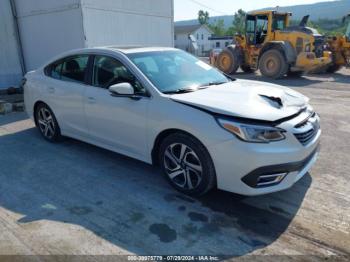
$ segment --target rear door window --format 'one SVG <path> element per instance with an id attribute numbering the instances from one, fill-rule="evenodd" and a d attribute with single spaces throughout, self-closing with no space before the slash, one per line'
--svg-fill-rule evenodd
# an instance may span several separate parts
<path id="1" fill-rule="evenodd" d="M 50 75 L 52 78 L 59 79 L 61 78 L 62 65 L 64 64 L 60 63 L 58 64 L 56 64 L 52 66 L 51 74 Z"/>
<path id="2" fill-rule="evenodd" d="M 55 79 L 83 83 L 85 82 L 85 75 L 87 70 L 89 55 L 80 55 L 78 56 L 73 56 L 62 59 L 48 66 L 45 70 L 45 74 Z"/>
<path id="3" fill-rule="evenodd" d="M 88 60 L 89 56 L 87 55 L 80 55 L 82 56 L 78 56 L 67 58 L 63 63 L 61 73 L 61 79 L 67 81 L 71 81 L 75 82 L 84 83 L 85 81 L 85 75 L 88 63 Z"/>

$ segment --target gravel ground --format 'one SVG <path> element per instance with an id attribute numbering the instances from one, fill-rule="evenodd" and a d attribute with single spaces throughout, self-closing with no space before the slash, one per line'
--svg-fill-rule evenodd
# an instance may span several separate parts
<path id="1" fill-rule="evenodd" d="M 350 164 L 350 70 L 344 70 L 334 75 L 316 75 L 299 78 L 288 78 L 273 82 L 293 88 L 310 97 L 312 105 L 321 116 L 323 133 L 320 157 L 314 168 L 289 190 L 268 195 L 255 197 L 244 197 L 219 191 L 215 191 L 204 197 L 196 199 L 183 196 L 169 187 L 156 168 L 137 161 L 69 138 L 60 144 L 51 144 L 44 141 L 24 113 L 15 113 L 0 117 L 0 255 L 123 255 L 127 254 L 150 255 L 180 254 L 187 255 L 225 255 L 227 259 L 241 258 L 268 259 L 319 260 L 333 255 L 344 256 L 344 261 L 350 257 L 350 188 L 349 184 Z M 238 73 L 236 77 L 269 81 L 260 76 Z M 120 260 L 126 257 L 113 257 Z"/>

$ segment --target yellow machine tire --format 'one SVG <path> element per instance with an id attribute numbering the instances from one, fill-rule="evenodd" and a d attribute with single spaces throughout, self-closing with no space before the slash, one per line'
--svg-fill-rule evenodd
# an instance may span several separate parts
<path id="1" fill-rule="evenodd" d="M 276 79 L 282 78 L 288 71 L 289 67 L 284 56 L 281 52 L 281 51 L 275 49 L 271 49 L 262 54 L 262 55 L 259 62 L 259 69 L 261 73 L 263 76 L 271 78 Z"/>
<path id="2" fill-rule="evenodd" d="M 329 66 L 326 70 L 327 73 L 334 73 L 339 70 L 340 70 L 342 66 L 341 65 L 333 64 Z"/>
<path id="3" fill-rule="evenodd" d="M 216 62 L 216 67 L 223 72 L 227 74 L 233 74 L 238 70 L 239 64 L 239 57 L 237 53 L 233 50 L 226 48 L 228 49 L 224 49 L 219 55 Z"/>

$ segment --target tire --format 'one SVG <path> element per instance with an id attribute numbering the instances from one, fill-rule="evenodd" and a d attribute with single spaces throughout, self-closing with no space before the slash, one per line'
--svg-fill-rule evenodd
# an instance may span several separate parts
<path id="1" fill-rule="evenodd" d="M 278 50 L 273 49 L 265 52 L 261 57 L 259 63 L 259 67 L 260 71 L 263 76 L 275 79 L 277 79 L 281 78 L 287 73 L 288 69 L 288 65 L 283 54 Z"/>
<path id="2" fill-rule="evenodd" d="M 339 70 L 340 70 L 342 66 L 335 64 L 333 64 L 329 66 L 326 70 L 327 73 L 334 73 Z"/>
<path id="3" fill-rule="evenodd" d="M 240 67 L 243 72 L 248 73 L 252 73 L 254 70 L 253 71 L 249 65 L 241 65 Z"/>
<path id="4" fill-rule="evenodd" d="M 288 71 L 287 75 L 291 77 L 301 77 L 302 76 L 304 72 L 302 71 Z"/>
<path id="5" fill-rule="evenodd" d="M 41 134 L 47 141 L 52 142 L 58 142 L 62 139 L 60 128 L 56 118 L 53 112 L 46 104 L 42 103 L 36 107 L 35 114 L 35 122 L 38 129 Z"/>
<path id="6" fill-rule="evenodd" d="M 165 138 L 160 145 L 159 156 L 159 163 L 166 178 L 171 185 L 177 190 L 185 194 L 193 196 L 200 196 L 206 193 L 215 187 L 216 183 L 216 175 L 214 165 L 210 156 L 207 150 L 202 143 L 193 137 L 184 133 L 174 133 Z"/>
<path id="7" fill-rule="evenodd" d="M 225 48 L 218 56 L 216 62 L 216 67 L 223 72 L 227 74 L 235 74 L 239 67 L 239 56 L 237 52 L 237 51 L 231 49 Z"/>

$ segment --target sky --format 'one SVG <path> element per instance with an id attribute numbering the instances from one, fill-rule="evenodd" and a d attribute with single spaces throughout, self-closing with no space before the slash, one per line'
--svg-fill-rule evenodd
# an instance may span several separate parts
<path id="1" fill-rule="evenodd" d="M 175 21 L 194 19 L 196 19 L 198 15 L 198 10 L 202 9 L 209 12 L 210 16 L 227 15 L 231 15 L 235 13 L 240 8 L 246 11 L 254 10 L 266 7 L 285 6 L 293 5 L 308 4 L 319 2 L 325 2 L 331 0 L 242 0 L 179 0 L 174 0 L 174 9 Z"/>

